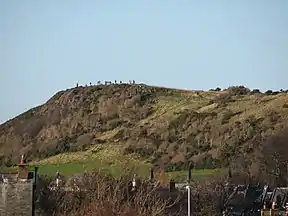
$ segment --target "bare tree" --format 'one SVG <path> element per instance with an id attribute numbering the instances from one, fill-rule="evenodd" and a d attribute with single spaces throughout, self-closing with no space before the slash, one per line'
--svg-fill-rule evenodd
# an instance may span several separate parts
<path id="1" fill-rule="evenodd" d="M 285 129 L 285 130 L 278 134 L 271 137 L 266 140 L 262 147 L 262 155 L 260 158 L 261 163 L 263 172 L 270 183 L 272 183 L 276 186 L 287 186 L 287 181 L 288 175 L 287 171 L 288 167 L 288 151 L 287 147 L 288 137 L 288 129 Z"/>
<path id="2" fill-rule="evenodd" d="M 152 185 L 149 181 L 138 181 L 137 184 L 136 190 L 132 191 L 131 179 L 129 175 L 122 176 L 116 180 L 110 175 L 99 172 L 95 172 L 93 173 L 87 173 L 82 176 L 81 181 L 77 181 L 77 188 L 81 188 L 79 192 L 67 192 L 59 190 L 57 191 L 52 191 L 46 190 L 46 193 L 42 193 L 43 199 L 42 197 L 41 207 L 46 210 L 47 215 L 64 216 L 68 215 L 77 216 L 137 216 L 162 216 L 170 215 L 169 210 L 179 201 L 178 196 L 175 200 L 162 199 L 156 191 L 158 189 Z"/>

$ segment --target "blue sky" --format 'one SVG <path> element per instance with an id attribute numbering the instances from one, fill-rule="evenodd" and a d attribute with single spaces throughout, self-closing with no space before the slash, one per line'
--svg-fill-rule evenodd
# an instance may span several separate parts
<path id="1" fill-rule="evenodd" d="M 0 0 L 0 108 L 0 123 L 19 114 L 28 109 L 45 102 L 58 91 L 74 86 L 76 82 L 84 84 L 91 82 L 95 83 L 99 80 L 134 80 L 148 84 L 187 89 L 208 89 L 218 87 L 224 88 L 233 85 L 245 85 L 251 88 L 258 88 L 262 90 L 288 88 L 288 0 L 120 0 Z"/>

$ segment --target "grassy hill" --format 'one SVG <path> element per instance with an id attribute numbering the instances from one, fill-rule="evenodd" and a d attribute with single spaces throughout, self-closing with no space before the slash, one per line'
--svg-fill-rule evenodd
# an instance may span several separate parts
<path id="1" fill-rule="evenodd" d="M 272 92 L 260 93 L 256 90 L 252 91 L 244 87 L 232 87 L 222 91 L 190 91 L 140 85 L 115 84 L 73 88 L 59 92 L 41 106 L 32 109 L 8 121 L 0 126 L 0 164 L 8 166 L 18 162 L 20 154 L 25 154 L 29 160 L 42 165 L 44 170 L 53 172 L 61 166 L 71 166 L 65 169 L 69 174 L 69 169 L 90 170 L 95 168 L 110 169 L 116 167 L 114 173 L 128 166 L 135 167 L 145 173 L 151 165 L 161 167 L 170 172 L 185 170 L 189 162 L 194 161 L 196 168 L 207 169 L 225 167 L 240 157 L 253 158 L 254 153 L 259 147 L 265 138 L 277 133 L 287 127 L 288 111 L 288 92 Z"/>

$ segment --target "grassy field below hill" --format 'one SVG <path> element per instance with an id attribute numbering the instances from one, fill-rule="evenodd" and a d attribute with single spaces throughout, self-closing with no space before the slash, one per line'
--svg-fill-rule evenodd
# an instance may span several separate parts
<path id="1" fill-rule="evenodd" d="M 45 175 L 53 177 L 58 170 L 62 174 L 67 177 L 73 176 L 75 174 L 82 173 L 86 171 L 100 170 L 112 174 L 116 178 L 120 176 L 125 170 L 121 167 L 105 165 L 99 166 L 98 161 L 85 161 L 81 162 L 75 163 L 57 164 L 42 164 L 38 166 L 40 170 L 38 170 L 40 175 Z M 196 180 L 200 180 L 204 178 L 208 178 L 214 174 L 220 174 L 224 172 L 219 169 L 196 169 L 192 171 L 192 177 Z M 187 171 L 179 171 L 175 172 L 164 172 L 164 180 L 174 179 L 177 181 L 185 181 L 187 178 Z M 143 178 L 149 178 L 149 166 L 141 166 L 137 165 L 139 166 L 135 166 L 132 172 Z M 6 173 L 9 172 L 17 172 L 17 167 L 11 167 L 9 168 L 5 167 L 1 167 L 0 172 Z M 31 165 L 30 170 L 32 171 L 35 165 Z M 159 178 L 159 173 L 156 173 L 156 178 Z M 129 172 L 129 170 L 125 171 Z"/>
<path id="2" fill-rule="evenodd" d="M 53 177 L 58 170 L 61 173 L 66 176 L 72 176 L 73 174 L 80 173 L 87 171 L 99 170 L 110 173 L 116 177 L 120 176 L 125 171 L 129 172 L 130 171 L 137 174 L 139 176 L 145 178 L 149 178 L 149 166 L 141 165 L 136 165 L 135 167 L 131 167 L 131 170 L 126 170 L 122 167 L 115 166 L 111 166 L 104 164 L 99 165 L 98 161 L 88 161 L 84 162 L 75 163 L 61 164 L 44 164 L 39 166 L 39 174 L 45 174 Z M 208 177 L 213 174 L 220 173 L 222 170 L 214 169 L 202 169 L 200 170 L 193 170 L 191 174 L 195 177 Z M 176 172 L 165 172 L 165 179 L 169 179 L 173 178 L 174 179 L 183 181 L 187 179 L 187 171 L 178 171 Z"/>
<path id="3" fill-rule="evenodd" d="M 121 145 L 117 144 L 111 144 L 109 145 L 100 145 L 96 147 L 93 147 L 86 151 L 80 152 L 74 152 L 64 153 L 44 159 L 45 160 L 34 161 L 30 163 L 31 169 L 35 166 L 39 166 L 39 173 L 42 175 L 55 176 L 57 171 L 66 176 L 69 177 L 77 173 L 90 172 L 94 170 L 99 170 L 110 173 L 117 178 L 118 177 L 125 172 L 130 172 L 135 173 L 139 176 L 145 178 L 149 178 L 149 170 L 151 166 L 146 160 L 140 157 L 135 154 L 131 154 L 123 156 Z M 184 181 L 187 177 L 187 171 L 178 171 L 176 172 L 164 172 L 164 178 L 168 180 L 172 178 L 179 181 Z M 200 169 L 198 170 L 193 170 L 193 176 L 199 177 L 207 177 L 212 174 L 218 173 L 221 171 L 217 169 Z M 1 168 L 2 172 L 17 171 L 17 166 L 12 168 Z M 156 177 L 162 175 L 158 173 L 155 173 Z"/>
<path id="4" fill-rule="evenodd" d="M 151 165 L 146 159 L 142 158 L 135 154 L 130 154 L 123 156 L 123 146 L 120 144 L 112 144 L 108 145 L 101 145 L 93 147 L 86 151 L 81 152 L 65 153 L 50 157 L 40 161 L 36 161 L 30 164 L 39 166 L 39 173 L 53 176 L 58 171 L 66 176 L 70 176 L 77 173 L 82 173 L 86 171 L 100 170 L 106 172 L 110 173 L 114 176 L 117 177 L 126 172 L 131 172 L 135 173 L 139 176 L 145 178 L 149 178 L 149 170 Z M 187 171 L 179 171 L 177 172 L 167 172 L 164 174 L 166 179 L 173 178 L 177 180 L 185 180 L 187 177 Z M 202 176 L 207 176 L 219 172 L 219 170 L 213 169 L 202 169 L 200 170 L 194 170 L 192 174 L 198 177 Z"/>

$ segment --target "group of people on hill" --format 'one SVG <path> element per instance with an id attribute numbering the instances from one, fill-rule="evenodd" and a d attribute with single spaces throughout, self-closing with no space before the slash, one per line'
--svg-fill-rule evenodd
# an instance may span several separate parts
<path id="1" fill-rule="evenodd" d="M 119 84 L 136 84 L 135 80 L 129 80 L 128 83 L 125 83 L 121 81 L 119 81 Z M 117 80 L 115 80 L 114 83 L 111 81 L 105 81 L 104 83 L 105 85 L 118 84 Z M 102 82 L 101 81 L 97 81 L 97 85 L 102 85 Z M 89 84 L 91 86 L 93 85 L 91 81 Z M 77 82 L 76 87 L 79 87 L 79 85 Z M 89 86 L 87 84 L 86 83 L 85 87 Z"/>

